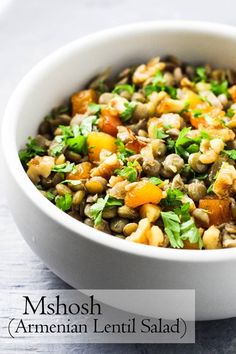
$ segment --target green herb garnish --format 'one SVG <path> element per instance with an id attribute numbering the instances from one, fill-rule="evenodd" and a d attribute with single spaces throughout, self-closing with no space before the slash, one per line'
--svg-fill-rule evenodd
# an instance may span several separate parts
<path id="1" fill-rule="evenodd" d="M 98 115 L 99 114 L 101 110 L 101 106 L 98 104 L 91 102 L 93 103 L 89 103 L 88 108 L 90 113 L 94 115 Z"/>
<path id="2" fill-rule="evenodd" d="M 163 74 L 160 70 L 157 70 L 156 74 L 153 77 L 152 81 L 153 85 L 164 84 L 166 83 L 166 81 Z"/>
<path id="3" fill-rule="evenodd" d="M 59 137 L 56 137 L 55 140 L 56 141 L 58 140 L 57 144 L 51 148 L 50 149 L 50 155 L 54 157 L 58 156 L 62 153 L 66 146 L 65 141 L 57 139 Z"/>
<path id="4" fill-rule="evenodd" d="M 169 239 L 170 243 L 173 248 L 182 248 L 184 244 L 180 237 L 180 220 L 177 214 L 172 211 L 168 211 L 170 212 L 161 212 L 161 216 L 164 224 L 164 229 Z"/>
<path id="5" fill-rule="evenodd" d="M 121 85 L 116 85 L 112 92 L 112 93 L 119 94 L 123 91 L 127 91 L 131 96 L 133 94 L 135 89 L 134 85 L 124 84 L 119 84 Z"/>
<path id="6" fill-rule="evenodd" d="M 214 182 L 208 187 L 207 192 L 208 194 L 213 193 L 213 188 Z"/>
<path id="7" fill-rule="evenodd" d="M 182 223 L 183 222 L 184 222 L 190 219 L 190 217 L 191 217 L 189 212 L 190 208 L 190 203 L 188 202 L 189 203 L 182 204 L 179 208 L 175 208 L 174 211 L 179 217 Z"/>
<path id="8" fill-rule="evenodd" d="M 194 81 L 197 82 L 205 82 L 207 81 L 207 77 L 206 70 L 204 67 L 197 67 L 196 70 L 196 75 Z"/>
<path id="9" fill-rule="evenodd" d="M 125 166 L 121 169 L 118 169 L 114 171 L 116 174 L 122 177 L 123 177 L 128 180 L 128 181 L 133 182 L 137 181 L 138 173 L 136 168 L 134 167 L 138 165 L 137 161 L 131 162 L 129 161 L 127 164 L 127 166 Z"/>
<path id="10" fill-rule="evenodd" d="M 128 121 L 132 118 L 134 110 L 135 110 L 137 103 L 132 101 L 133 102 L 126 102 L 124 103 L 125 109 L 120 115 L 120 117 L 123 122 L 127 122 Z"/>
<path id="11" fill-rule="evenodd" d="M 223 150 L 223 154 L 227 155 L 230 159 L 235 160 L 236 160 L 236 150 L 234 149 L 230 150 Z"/>
<path id="12" fill-rule="evenodd" d="M 155 138 L 158 139 L 164 139 L 168 137 L 170 136 L 164 132 L 163 129 L 158 129 L 158 127 L 154 127 L 153 133 Z"/>
<path id="13" fill-rule="evenodd" d="M 126 148 L 124 144 L 121 139 L 117 138 L 119 139 L 116 139 L 116 144 L 118 148 L 118 159 L 122 160 L 121 161 L 125 162 L 127 158 L 135 154 L 136 154 L 136 152 L 132 150 Z"/>
<path id="14" fill-rule="evenodd" d="M 154 183 L 152 184 L 159 185 L 163 183 L 163 182 L 160 178 L 154 177 L 150 177 L 149 180 L 149 182 Z"/>
<path id="15" fill-rule="evenodd" d="M 180 227 L 181 239 L 184 240 L 188 240 L 191 244 L 198 243 L 200 250 L 203 246 L 203 244 L 202 239 L 200 235 L 200 233 L 194 222 L 193 218 L 191 217 L 190 219 L 182 223 Z"/>
<path id="16" fill-rule="evenodd" d="M 171 86 L 164 85 L 152 84 L 153 85 L 148 85 L 144 87 L 144 91 L 146 96 L 148 96 L 154 92 L 159 92 L 164 91 L 168 93 L 172 99 L 176 99 L 177 95 L 177 89 L 175 87 Z"/>
<path id="17" fill-rule="evenodd" d="M 183 197 L 183 194 L 179 189 L 175 188 L 170 188 L 167 190 L 167 194 L 166 198 L 162 199 L 161 204 L 162 206 L 167 207 L 177 207 L 181 205 L 182 203 L 181 201 Z"/>
<path id="18" fill-rule="evenodd" d="M 46 197 L 49 201 L 53 202 L 51 201 L 54 201 L 55 197 L 55 194 L 49 191 L 47 191 L 46 193 Z"/>
<path id="19" fill-rule="evenodd" d="M 87 152 L 87 140 L 85 136 L 78 136 L 74 138 L 71 138 L 67 139 L 66 144 L 68 146 L 69 150 L 71 150 L 77 153 L 81 153 L 86 154 Z"/>
<path id="20" fill-rule="evenodd" d="M 226 115 L 228 116 L 226 117 L 232 118 L 236 113 L 235 114 L 235 109 L 234 109 L 230 107 L 227 111 Z"/>
<path id="21" fill-rule="evenodd" d="M 220 83 L 219 83 L 216 81 L 211 81 L 211 91 L 217 96 L 219 96 L 221 94 L 225 94 L 226 96 L 230 95 L 228 93 L 228 81 L 226 80 L 224 80 Z"/>
<path id="22" fill-rule="evenodd" d="M 62 134 L 57 136 L 60 137 L 64 140 L 67 138 L 73 137 L 74 136 L 73 131 L 71 127 L 72 126 L 59 125 L 60 130 L 61 128 Z"/>
<path id="23" fill-rule="evenodd" d="M 167 149 L 169 151 L 173 151 L 175 146 L 175 140 L 174 140 L 170 138 L 169 137 L 166 141 L 167 145 L 166 143 Z"/>
<path id="24" fill-rule="evenodd" d="M 189 210 L 190 206 L 188 202 L 173 211 L 167 212 L 161 212 L 161 216 L 164 224 L 166 234 L 168 235 L 170 243 L 173 248 L 183 248 L 184 245 L 183 240 L 188 240 L 191 244 L 198 243 L 200 250 L 203 245 L 201 237 L 199 231 L 194 222 L 194 219 L 190 215 Z"/>
<path id="25" fill-rule="evenodd" d="M 55 165 L 52 169 L 53 172 L 59 172 L 66 173 L 70 172 L 74 169 L 74 165 L 76 164 L 72 163 L 67 163 L 69 162 L 58 165 Z"/>
<path id="26" fill-rule="evenodd" d="M 188 157 L 189 155 L 190 154 L 186 151 L 186 147 L 187 143 L 189 145 L 194 142 L 193 141 L 191 138 L 187 137 L 187 135 L 191 129 L 192 128 L 186 128 L 186 127 L 181 130 L 177 139 L 175 143 L 175 152 L 180 155 L 184 157 Z"/>
<path id="27" fill-rule="evenodd" d="M 67 211 L 71 208 L 72 202 L 72 195 L 70 194 L 66 194 L 63 196 L 56 196 L 55 201 L 57 207 L 63 211 Z"/>
<path id="28" fill-rule="evenodd" d="M 79 127 L 79 133 L 84 136 L 87 136 L 93 130 L 93 126 L 97 124 L 98 118 L 95 116 L 91 116 L 84 118 L 81 123 Z"/>
<path id="29" fill-rule="evenodd" d="M 122 206 L 123 205 L 123 201 L 112 197 L 108 195 L 107 194 L 105 198 L 98 198 L 96 203 L 95 203 L 91 206 L 90 213 L 91 217 L 94 221 L 95 226 L 98 226 L 102 221 L 102 214 L 103 212 L 106 207 L 118 206 Z"/>
<path id="30" fill-rule="evenodd" d="M 197 152 L 199 151 L 199 147 L 202 139 L 210 139 L 209 135 L 206 132 L 202 131 L 199 136 L 195 138 L 191 138 L 186 135 L 191 131 L 191 127 L 187 128 L 186 127 L 181 130 L 177 139 L 175 142 L 175 153 L 185 158 L 188 158 L 191 153 Z"/>
<path id="31" fill-rule="evenodd" d="M 32 159 L 34 157 L 38 155 L 41 156 L 45 154 L 46 150 L 47 149 L 45 149 L 39 145 L 37 141 L 31 137 L 28 137 L 28 140 L 26 144 L 26 148 L 19 151 L 19 157 L 22 164 L 26 167 L 28 161 Z"/>
<path id="32" fill-rule="evenodd" d="M 58 143 L 50 150 L 51 156 L 58 156 L 66 147 L 71 150 L 77 153 L 81 153 L 86 154 L 87 152 L 87 137 L 88 133 L 92 131 L 93 127 L 97 122 L 97 116 L 91 116 L 84 118 L 80 125 L 66 126 L 60 125 L 59 127 L 62 131 L 62 135 L 55 136 L 55 141 Z"/>

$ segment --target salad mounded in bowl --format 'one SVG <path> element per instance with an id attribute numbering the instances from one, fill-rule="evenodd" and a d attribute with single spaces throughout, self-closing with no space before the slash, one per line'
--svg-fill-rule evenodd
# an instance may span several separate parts
<path id="1" fill-rule="evenodd" d="M 128 241 L 159 247 L 194 249 L 212 249 L 236 247 L 236 171 L 235 167 L 236 153 L 236 74 L 233 70 L 213 68 L 209 65 L 197 66 L 182 62 L 177 58 L 170 56 L 163 59 L 156 57 L 146 63 L 126 68 L 115 77 L 111 77 L 109 69 L 94 79 L 84 89 L 74 92 L 67 103 L 52 110 L 41 123 L 36 138 L 29 137 L 25 148 L 18 152 L 21 162 L 31 180 L 43 195 L 64 212 L 92 227 Z"/>

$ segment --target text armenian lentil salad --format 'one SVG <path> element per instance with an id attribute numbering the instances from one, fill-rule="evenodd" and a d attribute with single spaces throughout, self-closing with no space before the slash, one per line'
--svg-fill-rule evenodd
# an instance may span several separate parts
<path id="1" fill-rule="evenodd" d="M 115 79 L 110 77 L 109 69 L 91 82 L 88 87 L 73 94 L 68 104 L 52 110 L 39 126 L 38 135 L 34 138 L 29 137 L 25 148 L 19 152 L 19 157 L 29 177 L 44 196 L 66 213 L 90 226 L 129 241 L 160 247 L 195 249 L 211 249 L 236 247 L 236 171 L 235 167 L 236 155 L 236 72 L 228 69 L 213 69 L 209 65 L 195 66 L 183 63 L 179 59 L 169 56 L 162 60 L 156 56 L 147 63 L 124 69 Z"/>

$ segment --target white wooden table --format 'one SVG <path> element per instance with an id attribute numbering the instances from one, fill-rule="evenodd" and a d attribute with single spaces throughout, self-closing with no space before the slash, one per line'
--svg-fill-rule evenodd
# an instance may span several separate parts
<path id="1" fill-rule="evenodd" d="M 121 24 L 144 20 L 173 19 L 187 19 L 208 20 L 236 24 L 235 14 L 236 4 L 233 0 L 227 0 L 217 5 L 215 1 L 199 0 L 194 3 L 186 0 L 168 0 L 168 2 L 151 0 L 49 0 L 0 0 L 0 92 L 0 120 L 8 97 L 19 80 L 36 62 L 57 48 L 85 34 Z M 61 289 L 70 287 L 48 270 L 45 266 L 32 252 L 26 244 L 17 229 L 8 209 L 4 194 L 4 182 L 0 180 L 0 289 L 20 288 L 29 289 Z M 153 353 L 236 353 L 236 318 L 227 320 L 201 323 L 197 323 L 197 341 L 195 345 L 70 345 L 52 345 L 32 346 L 27 342 L 24 347 L 0 346 L 0 353 L 67 353 Z M 0 171 L 2 166 L 0 156 Z"/>

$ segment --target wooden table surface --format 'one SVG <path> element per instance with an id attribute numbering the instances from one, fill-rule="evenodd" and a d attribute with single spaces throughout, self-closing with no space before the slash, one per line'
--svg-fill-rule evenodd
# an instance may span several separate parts
<path id="1" fill-rule="evenodd" d="M 225 0 L 223 5 L 212 10 L 212 2 L 199 0 L 194 12 L 186 0 L 175 1 L 171 0 L 164 4 L 154 0 L 137 1 L 129 0 L 70 0 L 66 2 L 62 0 L 14 0 L 0 0 L 0 41 L 1 45 L 0 68 L 0 117 L 1 117 L 7 100 L 12 90 L 23 75 L 40 59 L 58 47 L 82 35 L 119 24 L 143 20 L 152 20 L 164 18 L 177 18 L 211 20 L 234 24 L 236 4 L 229 0 Z M 196 328 L 196 345 L 139 345 L 104 344 L 94 345 L 77 344 L 73 345 L 47 345 L 33 346 L 28 343 L 21 347 L 0 344 L 0 353 L 6 354 L 11 353 L 98 353 L 164 353 L 236 353 L 236 318 L 226 320 L 197 323 Z M 0 180 L 0 289 L 64 289 L 70 287 L 52 273 L 30 249 L 21 236 L 12 218 L 4 196 L 4 182 Z M 0 163 L 0 171 L 3 167 Z"/>

